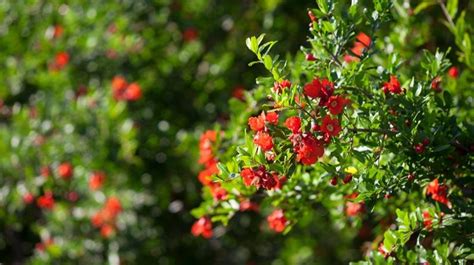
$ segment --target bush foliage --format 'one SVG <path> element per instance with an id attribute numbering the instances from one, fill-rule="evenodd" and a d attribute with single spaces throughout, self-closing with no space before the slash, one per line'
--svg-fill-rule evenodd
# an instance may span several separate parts
<path id="1" fill-rule="evenodd" d="M 468 263 L 473 260 L 472 176 L 474 143 L 472 74 L 474 61 L 471 45 L 473 4 L 468 1 L 331 1 L 224 1 L 133 0 L 89 2 L 28 0 L 0 2 L 0 135 L 0 264 L 108 263 L 115 264 L 345 264 L 351 262 L 358 264 Z"/>

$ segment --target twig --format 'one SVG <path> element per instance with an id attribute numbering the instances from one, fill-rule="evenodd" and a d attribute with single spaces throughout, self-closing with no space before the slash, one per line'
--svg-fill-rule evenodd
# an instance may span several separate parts
<path id="1" fill-rule="evenodd" d="M 382 129 L 362 128 L 349 128 L 347 129 L 353 132 L 361 132 L 374 133 L 389 134 L 393 134 L 394 132 L 387 130 Z"/>
<path id="2" fill-rule="evenodd" d="M 445 3 L 444 5 L 443 0 L 438 0 L 438 2 L 442 10 L 442 11 L 448 22 L 454 31 L 455 27 L 455 25 L 450 15 L 449 14 L 448 10 L 446 8 Z"/>

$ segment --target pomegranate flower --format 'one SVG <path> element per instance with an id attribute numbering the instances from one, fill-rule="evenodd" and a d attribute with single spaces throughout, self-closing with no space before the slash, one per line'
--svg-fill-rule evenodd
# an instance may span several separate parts
<path id="1" fill-rule="evenodd" d="M 271 150 L 273 147 L 273 138 L 267 133 L 260 131 L 255 135 L 254 139 L 254 143 L 260 147 L 263 149 L 261 150 L 267 151 Z"/>
<path id="2" fill-rule="evenodd" d="M 286 227 L 288 223 L 288 221 L 285 216 L 283 210 L 279 209 L 276 210 L 275 210 L 267 217 L 267 221 L 270 229 L 278 233 L 279 233 L 283 232 Z"/>
<path id="3" fill-rule="evenodd" d="M 439 185 L 439 183 L 438 179 L 434 179 L 433 181 L 429 183 L 426 189 L 426 195 L 431 195 L 432 199 L 439 202 L 444 204 L 451 208 L 451 204 L 448 199 L 447 197 L 448 189 L 449 189 L 447 185 L 443 184 Z"/>
<path id="4" fill-rule="evenodd" d="M 340 133 L 341 129 L 338 119 L 330 119 L 332 118 L 328 115 L 327 115 L 322 119 L 321 131 L 331 136 L 336 136 Z"/>
<path id="5" fill-rule="evenodd" d="M 213 234 L 212 227 L 212 223 L 209 217 L 201 217 L 194 223 L 191 229 L 191 233 L 196 237 L 201 236 L 206 239 L 211 238 Z"/>

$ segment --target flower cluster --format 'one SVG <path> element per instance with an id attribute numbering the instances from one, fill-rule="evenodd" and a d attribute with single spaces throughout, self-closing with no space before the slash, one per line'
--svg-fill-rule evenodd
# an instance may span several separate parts
<path id="1" fill-rule="evenodd" d="M 226 199 L 227 195 L 227 191 L 222 187 L 220 183 L 212 181 L 212 176 L 220 172 L 217 167 L 218 161 L 213 152 L 213 145 L 216 141 L 218 132 L 209 130 L 202 134 L 199 143 L 199 154 L 200 156 L 198 162 L 199 164 L 204 165 L 205 169 L 202 170 L 198 175 L 198 179 L 201 183 L 203 185 L 210 188 L 211 193 L 217 201 Z"/>
<path id="2" fill-rule="evenodd" d="M 97 228 L 100 228 L 100 232 L 103 237 L 106 238 L 110 237 L 116 230 L 116 221 L 118 216 L 122 211 L 122 207 L 120 202 L 117 197 L 111 196 L 113 197 L 109 197 L 105 203 L 104 207 L 97 212 L 92 216 L 91 221 L 92 225 Z"/>
<path id="3" fill-rule="evenodd" d="M 264 166 L 260 166 L 254 169 L 252 168 L 245 168 L 241 171 L 240 175 L 242 176 L 243 181 L 246 186 L 254 186 L 258 188 L 262 188 L 268 190 L 276 189 L 280 189 L 286 180 L 286 176 L 280 176 L 275 172 L 268 172 Z"/>
<path id="4" fill-rule="evenodd" d="M 115 76 L 112 80 L 112 90 L 114 99 L 118 101 L 135 101 L 139 100 L 142 96 L 142 93 L 140 85 L 134 82 L 129 84 L 124 77 L 120 76 Z"/>

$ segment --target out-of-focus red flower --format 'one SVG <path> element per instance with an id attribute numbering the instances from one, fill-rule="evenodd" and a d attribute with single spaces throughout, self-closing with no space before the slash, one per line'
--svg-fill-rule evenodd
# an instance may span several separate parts
<path id="1" fill-rule="evenodd" d="M 112 225 L 106 224 L 102 226 L 100 230 L 101 236 L 105 238 L 109 238 L 115 231 L 115 229 Z"/>
<path id="2" fill-rule="evenodd" d="M 212 223 L 209 217 L 201 217 L 194 223 L 191 229 L 191 233 L 196 237 L 201 236 L 206 239 L 211 238 L 213 234 L 212 227 Z"/>
<path id="3" fill-rule="evenodd" d="M 210 185 L 210 190 L 213 197 L 215 201 L 221 201 L 226 199 L 228 195 L 227 191 L 222 187 L 220 183 L 214 182 Z"/>
<path id="4" fill-rule="evenodd" d="M 316 59 L 313 54 L 309 53 L 310 54 L 306 54 L 306 60 L 309 61 L 315 61 Z"/>
<path id="5" fill-rule="evenodd" d="M 89 181 L 89 188 L 92 190 L 96 190 L 101 188 L 106 178 L 105 172 L 97 171 L 92 174 L 91 175 Z"/>
<path id="6" fill-rule="evenodd" d="M 242 101 L 245 99 L 245 93 L 244 95 L 245 90 L 243 86 L 238 86 L 234 87 L 234 88 L 232 92 L 232 97 L 233 97 Z"/>
<path id="7" fill-rule="evenodd" d="M 54 206 L 55 205 L 55 201 L 53 197 L 53 193 L 51 191 L 47 191 L 44 195 L 37 198 L 37 204 L 39 208 L 51 210 Z"/>
<path id="8" fill-rule="evenodd" d="M 423 217 L 423 222 L 424 226 L 427 230 L 431 230 L 432 228 L 433 221 L 432 218 L 431 214 L 427 211 L 425 211 L 422 213 Z"/>
<path id="9" fill-rule="evenodd" d="M 115 76 L 112 80 L 112 91 L 114 99 L 120 101 L 120 100 L 127 101 L 135 101 L 139 100 L 142 96 L 142 91 L 140 85 L 137 83 L 132 83 L 128 84 L 124 77 L 120 76 Z"/>
<path id="10" fill-rule="evenodd" d="M 190 27 L 186 29 L 185 30 L 183 33 L 183 40 L 186 42 L 190 42 L 196 40 L 198 37 L 198 33 L 197 29 L 193 28 L 194 27 Z"/>
<path id="11" fill-rule="evenodd" d="M 422 144 L 424 143 L 418 143 L 420 144 L 416 144 L 414 147 L 415 152 L 418 154 L 420 154 L 424 152 L 425 150 L 425 145 Z"/>
<path id="12" fill-rule="evenodd" d="M 53 31 L 53 38 L 56 39 L 62 36 L 63 32 L 64 32 L 64 28 L 60 25 L 58 25 L 58 24 L 54 26 Z"/>
<path id="13" fill-rule="evenodd" d="M 121 202 L 120 201 L 117 197 L 113 196 L 109 197 L 105 204 L 105 209 L 109 211 L 113 215 L 118 215 L 122 210 Z"/>
<path id="14" fill-rule="evenodd" d="M 69 180 L 73 175 L 73 166 L 68 162 L 64 162 L 60 164 L 57 169 L 58 175 L 62 178 L 66 180 Z"/>
<path id="15" fill-rule="evenodd" d="M 48 178 L 51 174 L 50 168 L 48 166 L 44 166 L 42 167 L 41 167 L 40 171 L 40 175 L 45 178 Z"/>
<path id="16" fill-rule="evenodd" d="M 348 201 L 347 203 L 346 201 L 346 215 L 350 217 L 356 216 L 364 212 L 365 207 L 363 202 L 357 203 L 359 202 L 352 202 Z"/>
<path id="17" fill-rule="evenodd" d="M 382 241 L 379 245 L 378 250 L 379 253 L 383 255 L 386 260 L 390 255 L 390 252 L 386 249 Z"/>
<path id="18" fill-rule="evenodd" d="M 459 76 L 459 71 L 457 67 L 455 66 L 451 66 L 453 67 L 449 68 L 448 72 L 448 76 L 454 79 L 457 79 Z"/>
<path id="19" fill-rule="evenodd" d="M 124 94 L 125 100 L 130 101 L 135 101 L 139 100 L 142 96 L 142 91 L 140 85 L 136 83 L 132 83 L 127 86 L 127 87 Z"/>
<path id="20" fill-rule="evenodd" d="M 240 202 L 239 210 L 242 211 L 253 211 L 258 212 L 259 210 L 259 205 L 257 203 L 253 202 L 248 199 L 245 199 Z"/>
<path id="21" fill-rule="evenodd" d="M 440 85 L 442 80 L 441 77 L 436 77 L 432 80 L 431 85 L 431 89 L 436 92 L 438 93 L 442 91 L 442 89 Z"/>
<path id="22" fill-rule="evenodd" d="M 308 16 L 312 22 L 317 22 L 317 18 L 313 13 L 312 11 L 308 11 Z"/>
<path id="23" fill-rule="evenodd" d="M 34 196 L 29 192 L 28 192 L 24 194 L 23 197 L 23 202 L 26 204 L 31 204 L 34 200 Z"/>
<path id="24" fill-rule="evenodd" d="M 270 229 L 278 233 L 280 233 L 284 231 L 288 223 L 288 221 L 285 216 L 283 211 L 284 210 L 278 209 L 276 210 L 275 210 L 267 217 L 267 221 Z"/>
<path id="25" fill-rule="evenodd" d="M 54 71 L 58 71 L 63 69 L 68 63 L 70 59 L 70 57 L 68 53 L 63 51 L 64 52 L 60 52 L 55 55 L 54 61 L 51 65 L 51 69 Z"/>

